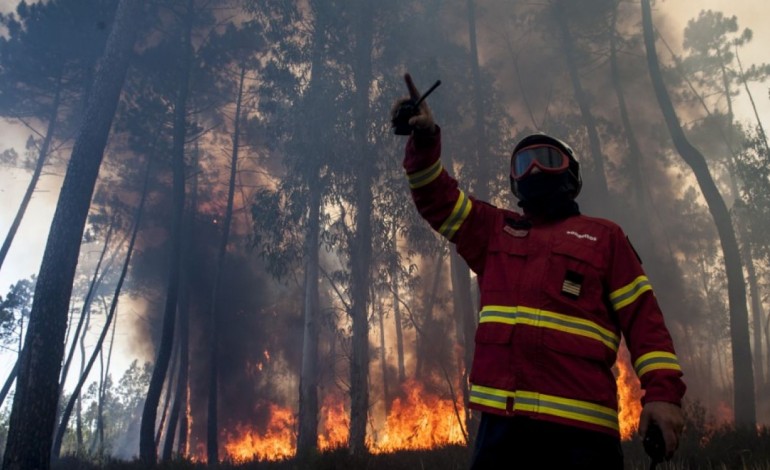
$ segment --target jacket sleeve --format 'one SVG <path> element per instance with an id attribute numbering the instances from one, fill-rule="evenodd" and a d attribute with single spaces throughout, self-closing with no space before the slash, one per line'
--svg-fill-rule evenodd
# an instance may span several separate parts
<path id="1" fill-rule="evenodd" d="M 637 254 L 620 228 L 616 227 L 612 239 L 609 280 L 609 301 L 616 314 L 630 353 L 633 366 L 645 392 L 641 402 L 662 401 L 679 405 L 687 387 L 681 379 L 683 374 L 673 346 L 673 342 L 654 294 L 649 280 L 644 272 Z"/>
<path id="2" fill-rule="evenodd" d="M 417 134 L 410 137 L 407 143 L 403 165 L 406 172 L 413 200 L 421 216 L 441 235 L 457 245 L 458 253 L 463 257 L 474 272 L 482 273 L 490 230 L 488 229 L 494 222 L 497 209 L 472 197 L 458 187 L 458 183 L 446 170 L 441 161 L 441 130 L 437 125 L 437 132 L 431 135 Z"/>

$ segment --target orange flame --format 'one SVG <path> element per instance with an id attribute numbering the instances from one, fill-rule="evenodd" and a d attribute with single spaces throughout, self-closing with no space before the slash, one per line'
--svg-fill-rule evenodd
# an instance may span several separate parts
<path id="1" fill-rule="evenodd" d="M 225 432 L 226 436 L 224 448 L 227 455 L 234 463 L 242 463 L 254 460 L 281 460 L 293 457 L 296 444 L 293 430 L 295 419 L 292 411 L 273 404 L 269 404 L 269 421 L 264 430 L 260 431 L 247 425 L 240 424 L 236 427 L 235 432 Z"/>
<path id="2" fill-rule="evenodd" d="M 447 445 L 462 445 L 466 444 L 465 429 L 465 410 L 461 399 L 444 398 L 425 390 L 424 385 L 414 380 L 408 380 L 402 388 L 403 395 L 392 402 L 387 418 L 380 424 L 374 423 L 366 441 L 370 452 L 377 454 L 409 450 L 429 449 Z M 227 458 L 236 463 L 251 461 L 275 461 L 294 457 L 296 449 L 296 417 L 293 410 L 274 404 L 268 404 L 269 418 L 266 425 L 259 428 L 255 426 L 241 423 L 232 431 L 224 431 L 224 448 Z M 637 431 L 641 410 L 640 399 L 642 395 L 639 381 L 634 372 L 627 349 L 623 345 L 619 350 L 616 365 L 621 439 L 628 440 Z M 321 407 L 319 427 L 318 448 L 323 451 L 346 446 L 349 434 L 349 417 L 345 401 L 341 397 L 327 396 Z"/>
<path id="3" fill-rule="evenodd" d="M 462 401 L 454 402 L 426 392 L 423 385 L 415 381 L 409 381 L 403 386 L 404 396 L 393 401 L 390 412 L 384 424 L 367 437 L 367 445 L 372 453 L 386 453 L 402 450 L 427 449 L 444 445 L 465 443 Z M 236 464 L 254 460 L 272 461 L 290 458 L 296 453 L 296 439 L 294 433 L 296 418 L 290 409 L 270 403 L 268 424 L 262 429 L 240 423 L 232 432 L 225 432 L 224 447 L 227 457 Z M 322 406 L 318 442 L 319 449 L 323 451 L 346 446 L 349 434 L 349 417 L 343 401 L 337 397 L 326 397 Z"/>
<path id="4" fill-rule="evenodd" d="M 349 416 L 345 409 L 343 401 L 327 395 L 324 401 L 321 412 L 321 418 L 319 424 L 321 431 L 318 437 L 318 445 L 320 450 L 325 451 L 343 447 L 347 444 L 349 433 Z"/>
<path id="5" fill-rule="evenodd" d="M 394 400 L 383 428 L 368 440 L 368 445 L 372 453 L 386 453 L 404 450 L 428 449 L 444 445 L 465 443 L 464 428 L 464 408 L 461 401 L 455 402 L 426 392 L 422 384 L 413 380 L 406 382 L 402 388 L 405 396 Z"/>
<path id="6" fill-rule="evenodd" d="M 642 392 L 639 380 L 636 375 L 630 361 L 630 355 L 624 342 L 619 349 L 615 366 L 617 370 L 617 384 L 619 420 L 621 439 L 626 440 L 630 440 L 638 428 L 640 413 L 641 415 L 641 401 Z"/>

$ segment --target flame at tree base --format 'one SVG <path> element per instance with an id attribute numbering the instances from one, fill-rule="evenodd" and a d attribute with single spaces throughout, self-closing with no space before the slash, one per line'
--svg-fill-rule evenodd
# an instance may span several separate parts
<path id="1" fill-rule="evenodd" d="M 455 444 L 465 444 L 463 402 L 439 397 L 426 392 L 422 384 L 410 380 L 403 386 L 403 396 L 394 400 L 384 424 L 377 428 L 365 439 L 370 452 L 375 454 L 395 452 L 403 450 L 420 450 Z M 261 427 L 239 424 L 234 431 L 224 431 L 224 450 L 227 459 L 235 463 L 242 463 L 255 460 L 264 461 L 274 461 L 292 458 L 296 452 L 296 418 L 292 410 L 270 403 L 267 407 L 267 424 Z M 327 397 L 322 407 L 318 443 L 320 451 L 327 451 L 347 445 L 349 430 L 349 417 L 342 400 Z"/>
<path id="2" fill-rule="evenodd" d="M 387 416 L 381 424 L 370 423 L 371 431 L 366 439 L 368 450 L 374 454 L 391 453 L 406 450 L 426 450 L 449 445 L 466 445 L 465 410 L 461 399 L 446 398 L 427 392 L 422 383 L 412 380 L 402 386 L 402 395 L 391 403 Z M 238 424 L 233 431 L 223 431 L 224 451 L 227 459 L 235 463 L 242 463 L 250 461 L 273 461 L 289 459 L 295 456 L 297 419 L 293 410 L 270 403 L 266 407 L 266 423 L 262 426 Z M 621 439 L 628 440 L 637 431 L 641 409 L 640 399 L 642 394 L 638 380 L 631 365 L 627 348 L 621 347 L 616 364 Z M 326 451 L 346 446 L 349 434 L 349 415 L 342 398 L 327 396 L 321 408 L 318 443 L 319 450 Z"/>

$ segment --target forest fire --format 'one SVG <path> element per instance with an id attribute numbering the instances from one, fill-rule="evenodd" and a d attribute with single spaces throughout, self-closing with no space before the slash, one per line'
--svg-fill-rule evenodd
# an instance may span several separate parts
<path id="1" fill-rule="evenodd" d="M 455 401 L 426 391 L 425 385 L 411 379 L 402 388 L 403 394 L 391 402 L 387 417 L 380 425 L 374 424 L 374 429 L 367 438 L 367 445 L 371 453 L 390 453 L 405 450 L 430 449 L 453 444 L 464 445 L 465 439 L 464 409 L 461 400 Z M 268 410 L 267 425 L 257 427 L 240 423 L 234 430 L 225 432 L 224 448 L 227 458 L 234 462 L 283 460 L 294 456 L 296 448 L 296 416 L 292 410 L 270 403 Z M 616 362 L 621 435 L 624 440 L 630 439 L 637 428 L 641 407 L 639 403 L 641 392 L 638 381 L 629 362 L 628 352 L 623 347 Z M 342 398 L 329 396 L 322 405 L 319 427 L 319 449 L 325 451 L 345 446 L 348 438 L 349 417 Z"/>
<path id="2" fill-rule="evenodd" d="M 449 444 L 461 444 L 465 442 L 464 431 L 463 406 L 461 401 L 454 402 L 450 399 L 442 398 L 426 392 L 421 383 L 411 380 L 403 388 L 406 396 L 396 399 L 392 404 L 385 425 L 369 443 L 370 450 L 374 453 L 385 453 L 406 450 L 428 449 Z"/>
<path id="3" fill-rule="evenodd" d="M 243 425 L 238 425 L 234 431 L 227 431 L 224 445 L 225 451 L 229 459 L 236 463 L 254 460 L 280 460 L 292 457 L 295 452 L 295 442 L 294 438 L 295 418 L 291 410 L 270 403 L 269 408 L 269 420 L 264 429 L 258 429 Z"/>
<path id="4" fill-rule="evenodd" d="M 427 393 L 423 385 L 415 381 L 408 381 L 403 388 L 403 396 L 393 401 L 387 418 L 381 426 L 375 426 L 375 430 L 366 440 L 371 453 L 388 453 L 403 450 L 428 449 L 451 444 L 461 444 L 465 442 L 462 420 L 462 403 Z M 227 458 L 236 463 L 254 460 L 267 461 L 282 460 L 293 456 L 296 448 L 294 430 L 296 426 L 296 417 L 290 409 L 271 404 L 268 411 L 269 419 L 265 426 L 259 428 L 241 424 L 232 431 L 226 431 L 224 448 Z M 319 449 L 330 450 L 346 445 L 348 436 L 348 413 L 341 399 L 327 398 L 322 406 L 319 434 Z"/>

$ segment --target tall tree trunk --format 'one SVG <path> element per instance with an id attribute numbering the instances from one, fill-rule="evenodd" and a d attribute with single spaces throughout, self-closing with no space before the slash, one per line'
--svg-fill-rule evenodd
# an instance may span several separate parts
<path id="1" fill-rule="evenodd" d="M 297 455 L 307 454 L 317 450 L 317 437 L 319 405 L 318 394 L 319 289 L 318 281 L 319 277 L 319 252 L 320 212 L 322 185 L 318 178 L 308 181 L 309 189 L 309 208 L 307 234 L 305 244 L 305 267 L 304 322 L 302 360 L 300 380 L 299 421 L 297 444 Z"/>
<path id="2" fill-rule="evenodd" d="M 386 347 L 384 313 L 381 302 L 377 307 L 378 320 L 379 324 L 379 333 L 380 331 L 379 340 L 380 344 L 379 353 L 382 378 L 383 398 L 383 403 L 385 415 L 387 417 L 389 413 L 391 400 L 389 388 L 389 384 L 387 370 L 387 362 Z"/>
<path id="3" fill-rule="evenodd" d="M 161 438 L 171 406 L 172 398 L 172 390 L 174 390 L 175 379 L 177 364 L 176 356 L 178 349 L 171 352 L 172 354 L 169 365 L 169 371 L 165 385 L 165 393 L 164 398 L 162 401 L 161 416 L 155 432 L 154 444 L 156 449 L 158 448 Z"/>
<path id="4" fill-rule="evenodd" d="M 680 125 L 673 105 L 664 84 L 656 53 L 653 25 L 649 0 L 642 0 L 644 38 L 650 75 L 657 98 L 676 149 L 685 162 L 691 167 L 714 220 L 718 232 L 723 253 L 728 284 L 728 303 L 730 311 L 730 330 L 733 367 L 734 405 L 736 425 L 754 428 L 756 424 L 755 394 L 748 326 L 748 314 L 746 302 L 746 296 L 740 252 L 727 207 L 712 178 L 703 155 L 688 141 Z"/>
<path id="5" fill-rule="evenodd" d="M 154 466 L 157 458 L 154 436 L 158 407 L 173 347 L 173 343 L 178 295 L 181 257 L 182 222 L 185 194 L 185 167 L 184 156 L 185 152 L 187 99 L 189 92 L 189 78 L 192 59 L 192 46 L 191 42 L 194 0 L 188 0 L 183 36 L 181 40 L 182 57 L 178 76 L 179 82 L 174 108 L 174 115 L 172 159 L 173 183 L 173 202 L 170 239 L 171 249 L 166 297 L 160 342 L 143 410 L 140 431 L 139 457 L 146 466 Z"/>
<path id="6" fill-rule="evenodd" d="M 60 400 L 63 395 L 64 387 L 79 339 L 84 335 L 83 330 L 86 320 L 90 315 L 90 308 L 93 302 L 94 293 L 103 280 L 106 270 L 101 270 L 101 266 L 110 243 L 115 224 L 113 220 L 105 237 L 104 244 L 98 260 L 86 295 L 83 304 L 77 326 L 72 336 L 72 341 L 62 369 L 59 387 L 60 389 Z"/>
<path id="7" fill-rule="evenodd" d="M 179 389 L 186 387 L 186 380 L 182 381 L 182 374 L 181 353 L 182 347 L 179 340 L 181 339 L 181 323 L 180 318 L 184 315 L 181 311 L 182 300 L 180 295 L 180 306 L 177 310 L 177 321 L 179 326 L 177 329 L 177 350 L 174 352 L 177 357 L 177 377 L 174 389 L 172 389 L 169 383 L 168 393 L 173 395 L 171 408 L 168 415 L 168 422 L 166 426 L 166 433 L 164 438 L 164 442 L 161 454 L 161 460 L 165 462 L 170 460 L 172 456 L 174 441 L 176 437 L 176 433 L 179 419 L 179 415 L 182 404 L 180 398 L 183 394 Z"/>
<path id="8" fill-rule="evenodd" d="M 610 31 L 610 63 L 611 77 L 617 101 L 625 138 L 629 149 L 629 158 L 632 170 L 629 172 L 634 194 L 636 205 L 639 210 L 647 212 L 647 207 L 644 196 L 644 184 L 642 180 L 643 171 L 641 167 L 642 155 L 630 118 L 623 88 L 617 57 L 617 39 L 618 35 L 616 28 L 618 9 L 620 2 L 618 2 L 612 12 L 612 27 Z"/>
<path id="9" fill-rule="evenodd" d="M 18 371 L 19 362 L 18 358 L 13 367 L 5 381 L 3 386 L 0 390 L 0 407 L 3 405 L 4 401 L 8 394 L 16 378 Z"/>
<path id="10" fill-rule="evenodd" d="M 477 311 L 472 304 L 470 292 L 471 280 L 469 270 L 465 262 L 456 251 L 453 245 L 450 252 L 450 266 L 455 320 L 457 327 L 458 339 L 464 346 L 463 350 L 462 363 L 460 364 L 463 401 L 465 408 L 467 428 L 471 436 L 475 436 L 478 423 L 475 416 L 468 407 L 470 397 L 469 392 L 469 379 L 475 344 L 475 333 L 477 325 Z"/>
<path id="11" fill-rule="evenodd" d="M 111 363 L 117 325 L 117 310 L 112 321 L 112 330 L 109 348 L 106 363 L 103 368 L 102 375 L 103 379 L 99 391 L 97 418 L 97 456 L 102 457 L 104 454 L 105 447 L 104 443 L 105 425 L 104 413 L 106 393 L 109 382 L 109 374 Z"/>
<path id="12" fill-rule="evenodd" d="M 65 333 L 68 308 L 81 240 L 97 176 L 133 48 L 138 21 L 145 3 L 120 0 L 100 68 L 96 75 L 82 126 L 76 139 L 51 226 L 39 274 L 17 382 L 17 390 L 10 418 L 8 438 L 3 460 L 3 470 L 39 469 L 48 470 L 58 396 L 58 381 L 64 347 L 63 338 Z"/>
<path id="13" fill-rule="evenodd" d="M 81 456 L 84 450 L 84 443 L 82 429 L 82 397 L 79 393 L 75 402 L 76 426 L 76 442 L 77 446 L 76 451 L 76 455 Z M 91 315 L 89 314 L 84 328 L 84 332 L 80 339 L 80 350 L 81 360 L 79 377 L 82 377 L 84 373 L 86 359 L 85 338 L 86 335 L 89 330 L 90 326 Z"/>
<path id="14" fill-rule="evenodd" d="M 61 99 L 62 77 L 61 73 L 57 80 L 46 132 L 42 145 L 39 151 L 32 177 L 28 185 L 19 207 L 9 229 L 0 251 L 0 271 L 2 266 L 24 216 L 40 177 L 48 155 L 56 126 L 56 122 Z"/>
<path id="15" fill-rule="evenodd" d="M 396 221 L 394 221 L 391 228 L 391 235 L 393 243 L 393 260 L 391 268 L 391 288 L 393 296 L 393 305 L 394 319 L 396 338 L 396 348 L 399 385 L 403 384 L 406 379 L 403 334 L 401 308 L 401 300 L 399 290 L 399 280 L 400 266 L 398 252 L 398 234 Z"/>
<path id="16" fill-rule="evenodd" d="M 225 263 L 232 219 L 239 150 L 241 109 L 243 96 L 246 65 L 242 64 L 240 74 L 236 106 L 230 167 L 227 204 L 217 258 L 217 263 L 214 276 L 214 288 L 212 295 L 209 322 L 209 388 L 207 434 L 207 456 L 209 465 L 218 462 L 218 434 L 217 411 L 218 365 L 218 323 L 217 319 L 220 313 L 217 309 L 217 301 L 222 285 L 222 275 Z"/>
<path id="17" fill-rule="evenodd" d="M 319 404 L 318 392 L 319 370 L 318 346 L 319 340 L 319 245 L 321 208 L 324 183 L 320 173 L 321 157 L 316 151 L 309 151 L 306 158 L 310 158 L 307 174 L 308 198 L 308 215 L 304 246 L 305 267 L 303 311 L 303 335 L 302 358 L 299 389 L 299 407 L 297 445 L 297 455 L 301 457 L 317 451 L 318 442 Z M 320 101 L 323 88 L 323 70 L 325 55 L 325 36 L 329 19 L 328 7 L 319 0 L 309 2 L 315 19 L 311 57 L 311 77 L 304 107 L 309 125 L 303 127 L 301 136 L 305 148 L 311 149 L 325 141 L 324 131 L 329 128 Z"/>
<path id="18" fill-rule="evenodd" d="M 150 171 L 150 162 L 148 162 L 144 177 L 144 182 L 139 204 L 135 213 L 133 230 L 121 272 L 113 294 L 113 297 L 105 323 L 89 360 L 84 368 L 65 408 L 51 449 L 51 456 L 55 459 L 60 456 L 63 439 L 72 410 L 76 400 L 80 397 L 81 390 L 100 351 L 116 312 L 119 299 L 131 259 L 144 208 L 147 195 Z"/>
<path id="19" fill-rule="evenodd" d="M 559 0 L 553 4 L 553 15 L 556 19 L 559 31 L 559 37 L 564 51 L 567 67 L 575 96 L 587 132 L 595 176 L 594 187 L 596 191 L 596 198 L 600 201 L 605 201 L 609 204 L 611 200 L 608 195 L 608 188 L 605 175 L 604 164 L 605 159 L 602 153 L 600 141 L 595 119 L 592 114 L 588 97 L 581 83 L 577 63 L 574 39 L 571 33 L 562 2 L 564 0 Z M 612 213 L 613 207 L 608 207 L 605 209 Z"/>
<path id="20" fill-rule="evenodd" d="M 467 0 L 469 39 L 470 65 L 473 79 L 473 95 L 474 127 L 476 142 L 474 146 L 475 154 L 475 160 L 478 165 L 477 185 L 474 191 L 477 197 L 482 200 L 489 200 L 489 183 L 495 179 L 490 176 L 490 155 L 484 120 L 486 115 L 482 90 L 481 74 L 478 56 L 476 25 L 476 0 Z"/>
<path id="21" fill-rule="evenodd" d="M 183 261 L 185 269 L 182 275 L 183 287 L 180 303 L 179 313 L 180 369 L 176 400 L 180 403 L 179 436 L 177 444 L 177 456 L 186 457 L 188 452 L 189 410 L 189 334 L 190 296 L 190 278 L 192 254 L 194 243 L 195 223 L 197 207 L 199 146 L 197 139 L 192 156 L 191 168 L 192 174 L 190 203 L 185 224 L 183 243 Z"/>
<path id="22" fill-rule="evenodd" d="M 350 371 L 350 388 L 351 400 L 349 446 L 350 453 L 355 456 L 364 455 L 367 451 L 365 442 L 369 403 L 368 379 L 369 367 L 369 342 L 368 303 L 370 268 L 372 255 L 371 238 L 372 187 L 373 159 L 363 159 L 355 184 L 356 207 L 355 226 L 350 256 L 351 274 L 352 357 Z M 356 150 L 355 155 L 369 155 L 368 129 L 370 121 L 369 116 L 369 97 L 372 74 L 372 52 L 375 2 L 371 0 L 361 0 L 357 5 L 360 9 L 357 15 L 354 76 L 355 88 L 353 133 Z"/>

